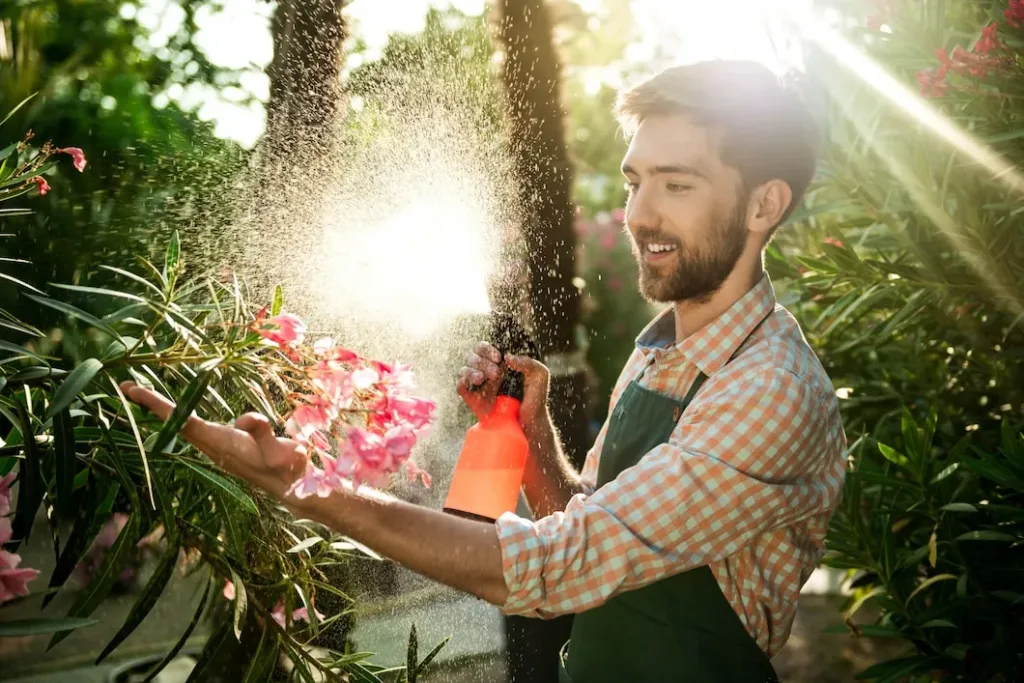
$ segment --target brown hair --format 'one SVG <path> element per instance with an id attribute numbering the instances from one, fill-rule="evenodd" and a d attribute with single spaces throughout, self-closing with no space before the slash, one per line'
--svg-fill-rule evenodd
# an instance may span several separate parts
<path id="1" fill-rule="evenodd" d="M 645 116 L 681 114 L 697 125 L 721 130 L 719 153 L 723 162 L 739 171 L 745 193 L 770 180 L 779 179 L 788 183 L 794 198 L 779 222 L 784 222 L 799 204 L 815 172 L 820 145 L 818 129 L 812 114 L 794 88 L 786 85 L 766 67 L 754 62 L 716 60 L 669 68 L 619 95 L 616 107 L 616 114 L 627 136 L 632 136 Z"/>

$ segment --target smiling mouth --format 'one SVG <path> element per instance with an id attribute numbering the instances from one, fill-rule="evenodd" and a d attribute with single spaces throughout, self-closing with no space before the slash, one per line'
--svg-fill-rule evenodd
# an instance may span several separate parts
<path id="1" fill-rule="evenodd" d="M 645 254 L 652 254 L 657 255 L 666 254 L 677 250 L 678 246 L 674 244 L 662 243 L 646 243 L 643 250 Z"/>

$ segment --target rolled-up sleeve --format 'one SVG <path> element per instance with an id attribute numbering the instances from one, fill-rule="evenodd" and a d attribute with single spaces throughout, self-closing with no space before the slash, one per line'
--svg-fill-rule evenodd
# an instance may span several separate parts
<path id="1" fill-rule="evenodd" d="M 504 612 L 547 618 L 594 608 L 617 594 L 732 555 L 765 531 L 784 526 L 831 507 L 841 491 L 841 482 L 833 481 L 836 429 L 828 395 L 787 370 L 773 368 L 716 388 L 711 383 L 678 423 L 669 441 L 648 452 L 640 461 L 594 493 L 575 496 L 564 510 L 534 522 L 507 513 L 497 521 L 508 595 Z"/>

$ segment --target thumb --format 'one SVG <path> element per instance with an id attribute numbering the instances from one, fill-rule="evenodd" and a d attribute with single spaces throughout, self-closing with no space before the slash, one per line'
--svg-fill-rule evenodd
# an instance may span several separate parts
<path id="1" fill-rule="evenodd" d="M 522 373 L 526 382 L 531 383 L 547 380 L 548 370 L 546 366 L 539 361 L 528 356 L 518 355 L 506 355 L 504 360 L 507 368 Z"/>

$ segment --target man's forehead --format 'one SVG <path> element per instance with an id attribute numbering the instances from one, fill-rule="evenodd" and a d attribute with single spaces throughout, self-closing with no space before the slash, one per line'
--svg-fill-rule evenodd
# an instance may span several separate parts
<path id="1" fill-rule="evenodd" d="M 718 154 L 718 135 L 714 130 L 694 124 L 682 115 L 660 115 L 646 117 L 635 131 L 622 164 L 642 173 L 656 167 L 683 165 L 699 169 L 706 175 L 717 173 L 721 167 Z"/>

